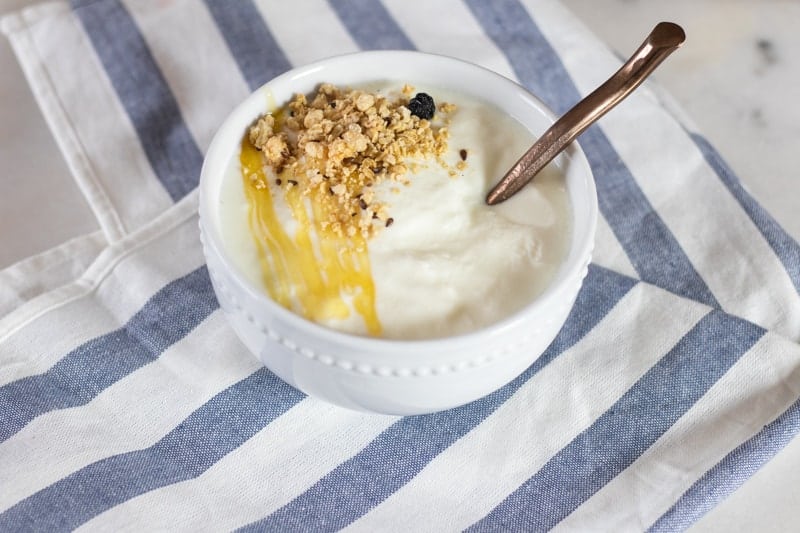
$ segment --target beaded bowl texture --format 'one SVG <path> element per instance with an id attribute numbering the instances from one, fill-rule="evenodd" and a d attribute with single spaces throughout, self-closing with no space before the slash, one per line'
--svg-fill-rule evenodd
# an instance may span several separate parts
<path id="1" fill-rule="evenodd" d="M 219 129 L 206 155 L 200 179 L 200 233 L 211 279 L 220 304 L 231 325 L 246 347 L 280 378 L 309 395 L 343 407 L 368 412 L 403 415 L 427 413 L 459 406 L 487 395 L 515 378 L 539 357 L 555 337 L 567 318 L 587 271 L 593 246 L 598 207 L 592 172 L 580 147 L 575 142 L 554 161 L 564 174 L 571 208 L 572 235 L 566 257 L 545 291 L 521 311 L 486 328 L 463 335 L 427 340 L 392 340 L 351 335 L 326 328 L 302 318 L 272 301 L 263 289 L 248 282 L 226 254 L 222 240 L 217 205 L 221 183 L 231 158 L 236 156 L 244 131 L 265 109 L 265 101 L 286 102 L 296 93 L 309 93 L 322 82 L 345 86 L 380 80 L 393 80 L 449 88 L 490 102 L 528 128 L 535 136 L 544 132 L 555 118 L 544 104 L 524 88 L 489 70 L 452 58 L 415 52 L 377 51 L 335 57 L 289 71 L 264 85 L 237 107 Z"/>

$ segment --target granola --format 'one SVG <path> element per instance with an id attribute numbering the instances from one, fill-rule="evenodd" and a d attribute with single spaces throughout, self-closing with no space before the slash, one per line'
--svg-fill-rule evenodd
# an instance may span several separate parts
<path id="1" fill-rule="evenodd" d="M 389 227 L 395 220 L 389 216 L 388 206 L 376 198 L 375 187 L 386 180 L 408 185 L 411 176 L 421 168 L 420 163 L 432 160 L 443 167 L 452 177 L 455 173 L 441 156 L 447 151 L 448 131 L 448 115 L 456 110 L 454 105 L 445 103 L 438 105 L 439 116 L 433 121 L 415 116 L 408 107 L 414 88 L 404 84 L 400 95 L 394 98 L 361 90 L 345 90 L 330 84 L 321 84 L 310 99 L 299 93 L 283 108 L 275 113 L 262 116 L 249 130 L 249 139 L 253 146 L 262 152 L 267 165 L 277 177 L 275 183 L 286 190 L 297 187 L 302 194 L 325 203 L 326 218 L 318 222 L 322 229 L 329 229 L 339 236 L 352 236 L 358 233 L 368 239 L 382 227 Z M 254 176 L 254 187 L 267 187 Z"/>

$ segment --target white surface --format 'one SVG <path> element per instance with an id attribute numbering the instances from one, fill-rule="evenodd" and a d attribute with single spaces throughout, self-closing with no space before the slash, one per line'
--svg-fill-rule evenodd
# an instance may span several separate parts
<path id="1" fill-rule="evenodd" d="M 790 91 L 796 91 L 800 69 L 798 64 L 800 4 L 791 0 L 675 0 L 669 3 L 641 0 L 564 0 L 592 29 L 622 55 L 628 55 L 657 21 L 670 19 L 683 25 L 688 35 L 687 44 L 661 67 L 655 77 L 665 86 L 718 149 L 757 198 L 796 239 L 800 238 L 800 211 L 795 206 L 800 193 L 800 181 L 794 178 L 797 146 L 800 139 L 800 106 L 792 104 Z M 68 238 L 95 230 L 97 225 L 69 175 L 5 39 L 0 39 L 0 121 L 0 160 L 5 168 L 0 193 L 0 268 L 29 255 L 44 250 Z M 710 531 L 791 531 L 800 515 L 800 439 L 796 439 L 740 489 L 697 524 L 695 529 Z M 29 3 L 17 0 L 0 0 L 0 14 Z"/>
<path id="2" fill-rule="evenodd" d="M 98 226 L 68 170 L 48 129 L 7 40 L 0 36 L 0 135 L 0 162 L 3 168 L 0 184 L 0 269 L 19 260 L 57 245 L 73 237 L 94 231 Z M 0 0 L 0 14 L 28 4 L 18 0 Z"/>

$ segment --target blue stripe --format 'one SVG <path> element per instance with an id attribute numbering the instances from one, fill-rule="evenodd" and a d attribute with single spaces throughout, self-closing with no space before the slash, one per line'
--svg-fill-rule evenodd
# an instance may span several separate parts
<path id="1" fill-rule="evenodd" d="M 77 527 L 110 508 L 152 490 L 198 476 L 303 398 L 302 394 L 279 379 L 264 368 L 223 391 L 193 413 L 157 443 L 146 449 L 113 456 L 87 466 L 23 500 L 0 515 L 0 530 L 37 529 L 69 529 Z M 485 399 L 460 409 L 421 417 L 410 417 L 402 420 L 359 455 L 364 463 L 356 466 L 360 473 L 369 476 L 375 490 L 385 489 L 384 479 L 372 479 L 371 474 L 382 468 L 392 467 L 381 460 L 380 450 L 411 462 L 411 467 L 420 470 L 423 452 L 432 458 L 459 434 L 463 435 L 510 396 L 521 384 L 553 358 L 573 344 L 594 327 L 636 282 L 628 278 L 593 265 L 567 324 L 546 354 L 521 378 Z M 348 490 L 336 490 L 337 497 L 355 504 Z M 161 316 L 157 324 L 173 325 L 173 321 Z M 353 490 L 361 490 L 360 480 L 351 481 Z M 326 524 L 330 518 L 321 518 Z"/>
<path id="2" fill-rule="evenodd" d="M 141 145 L 156 175 L 174 202 L 196 187 L 198 181 L 203 158 L 181 115 L 178 105 L 141 34 L 131 16 L 118 0 L 99 2 L 91 0 L 73 0 L 72 5 L 75 13 L 81 21 L 110 80 L 137 133 Z"/>
<path id="3" fill-rule="evenodd" d="M 655 365 L 608 410 L 547 462 L 538 472 L 511 494 L 488 515 L 471 527 L 471 531 L 491 531 L 510 530 L 539 531 L 551 529 L 634 461 L 662 435 L 745 353 L 764 335 L 765 330 L 744 320 L 713 310 L 702 319 Z"/>
<path id="4" fill-rule="evenodd" d="M 255 90 L 278 75 L 290 69 L 291 65 L 275 39 L 271 34 L 259 12 L 251 0 L 239 0 L 232 2 L 221 0 L 204 0 L 207 6 L 251 90 Z"/>
<path id="5" fill-rule="evenodd" d="M 328 0 L 331 6 L 336 14 L 360 48 L 367 50 L 379 49 L 388 50 L 413 50 L 414 46 L 380 1 L 372 0 Z"/>
<path id="6" fill-rule="evenodd" d="M 565 325 L 555 340 L 542 356 L 521 375 L 504 387 L 484 398 L 462 407 L 435 414 L 403 418 L 390 427 L 352 458 L 340 465 L 298 497 L 271 515 L 244 528 L 249 531 L 318 529 L 336 530 L 350 523 L 384 500 L 409 481 L 440 453 L 480 423 L 499 407 L 544 366 L 577 342 L 597 324 L 635 284 L 634 280 L 593 265 L 574 307 Z"/>
<path id="7" fill-rule="evenodd" d="M 772 217 L 744 188 L 740 181 L 718 153 L 705 138 L 698 134 L 690 133 L 692 139 L 700 150 L 707 162 L 716 172 L 725 186 L 736 199 L 761 233 L 783 265 L 796 290 L 800 295 L 800 246 Z"/>
<path id="8" fill-rule="evenodd" d="M 0 387 L 0 442 L 7 440 L 39 415 L 55 410 L 85 405 L 108 387 L 143 366 L 157 359 L 164 350 L 183 338 L 218 307 L 205 265 L 204 266 L 170 283 L 157 292 L 122 328 L 88 341 L 65 356 L 45 373 L 23 378 Z"/>
<path id="9" fill-rule="evenodd" d="M 682 249 L 674 236 L 661 219 L 638 186 L 635 179 L 600 128 L 595 125 L 582 134 L 580 142 L 592 167 L 596 179 L 600 209 L 642 280 L 713 307 L 719 308 L 719 304 Z M 538 95 L 558 114 L 562 114 L 580 100 L 580 94 L 558 56 L 523 6 L 517 0 L 500 0 L 489 2 L 478 0 L 465 0 L 486 33 L 504 53 L 521 83 Z"/>
<path id="10" fill-rule="evenodd" d="M 787 445 L 800 431 L 800 399 L 785 412 L 751 438 L 736 448 L 693 484 L 691 488 L 661 517 L 651 526 L 650 531 L 664 532 L 685 530 L 712 508 L 736 490 L 759 469 Z"/>
<path id="11" fill-rule="evenodd" d="M 222 391 L 193 413 L 155 444 L 147 448 L 106 458 L 81 469 L 23 500 L 0 515 L 0 531 L 15 531 L 32 529 L 45 531 L 73 529 L 114 506 L 157 488 L 197 477 L 303 398 L 302 394 L 279 379 L 263 367 L 243 380 Z"/>

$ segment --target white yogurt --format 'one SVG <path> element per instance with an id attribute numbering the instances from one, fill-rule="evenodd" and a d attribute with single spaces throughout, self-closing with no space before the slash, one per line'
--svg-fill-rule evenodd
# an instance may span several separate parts
<path id="1" fill-rule="evenodd" d="M 450 116 L 448 151 L 443 157 L 453 168 L 460 159 L 459 151 L 467 150 L 466 168 L 453 177 L 433 160 L 411 177 L 409 186 L 388 182 L 378 187 L 379 200 L 388 204 L 394 223 L 368 241 L 368 253 L 375 290 L 375 308 L 382 327 L 382 338 L 415 339 L 444 337 L 474 331 L 511 315 L 532 301 L 543 291 L 564 259 L 570 240 L 570 209 L 562 173 L 552 164 L 539 174 L 533 182 L 508 201 L 492 207 L 485 204 L 486 193 L 531 144 L 535 138 L 523 126 L 493 106 L 458 93 L 419 86 L 438 102 L 446 101 L 458 107 Z M 221 229 L 227 252 L 244 276 L 254 285 L 264 287 L 254 238 L 248 225 L 248 210 L 238 158 L 233 159 L 222 188 L 219 206 Z M 367 334 L 363 318 L 353 311 L 347 319 L 323 321 L 323 325 L 349 333 Z M 277 215 L 285 218 L 285 228 L 293 228 L 290 211 L 281 207 L 281 195 L 274 193 Z"/>

